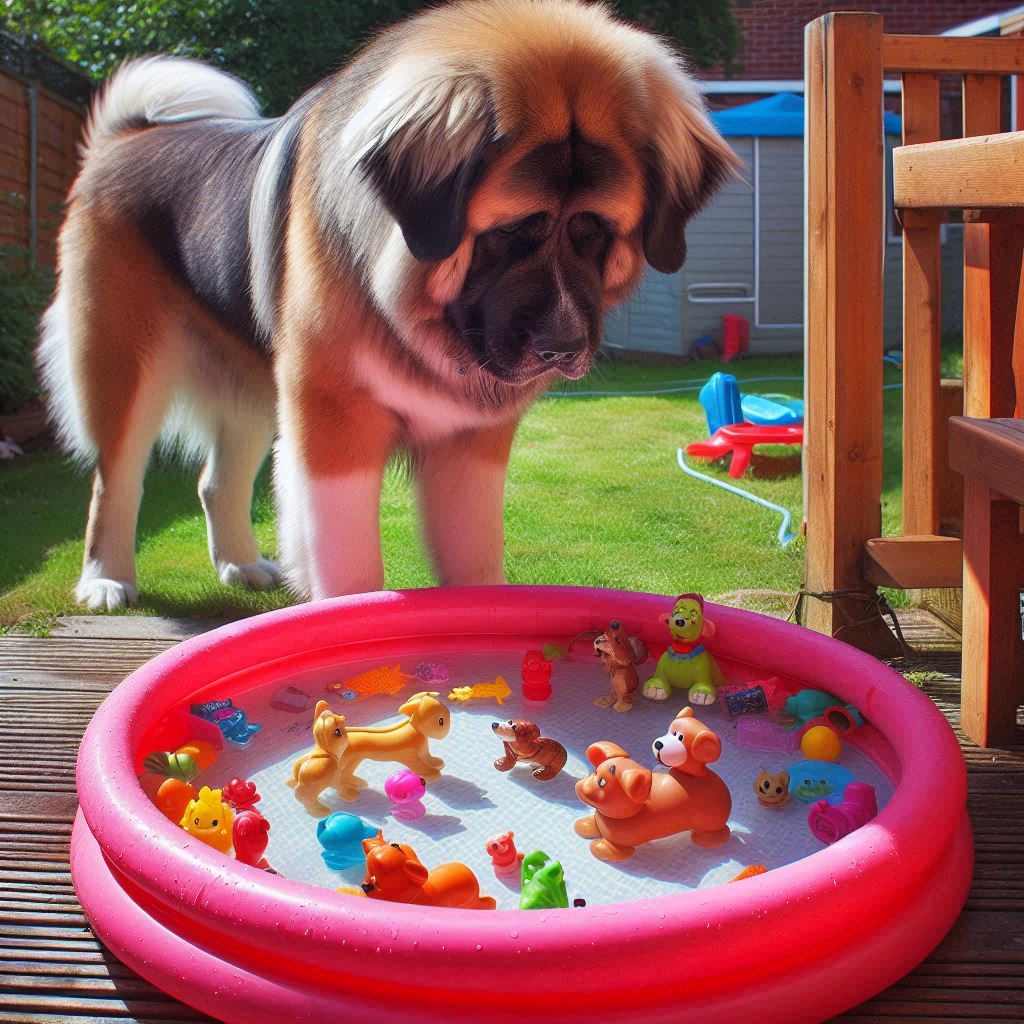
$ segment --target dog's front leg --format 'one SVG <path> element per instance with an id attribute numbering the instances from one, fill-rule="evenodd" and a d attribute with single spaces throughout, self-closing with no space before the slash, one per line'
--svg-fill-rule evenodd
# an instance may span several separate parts
<path id="1" fill-rule="evenodd" d="M 392 414 L 365 395 L 335 386 L 329 375 L 315 381 L 304 373 L 282 390 L 280 436 L 275 452 L 275 492 L 278 511 L 279 550 L 287 582 L 299 595 L 315 599 L 380 590 L 384 581 L 379 522 L 380 496 L 384 468 L 396 441 L 398 426 Z"/>
<path id="2" fill-rule="evenodd" d="M 439 583 L 446 586 L 500 584 L 505 582 L 504 569 L 503 502 L 508 460 L 517 423 L 513 422 L 480 429 L 418 445 L 416 450 L 417 482 L 424 538 Z"/>

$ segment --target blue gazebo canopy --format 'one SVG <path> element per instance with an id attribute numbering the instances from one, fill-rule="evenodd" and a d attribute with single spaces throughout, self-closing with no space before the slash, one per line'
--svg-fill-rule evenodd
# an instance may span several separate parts
<path id="1" fill-rule="evenodd" d="M 802 137 L 804 133 L 804 96 L 792 93 L 778 93 L 763 99 L 739 106 L 713 112 L 711 116 L 716 127 L 725 137 Z M 885 133 L 901 134 L 901 118 L 887 111 L 884 115 Z"/>

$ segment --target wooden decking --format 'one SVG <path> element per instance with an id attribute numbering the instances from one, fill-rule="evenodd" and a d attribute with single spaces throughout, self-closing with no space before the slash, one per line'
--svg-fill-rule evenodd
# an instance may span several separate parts
<path id="1" fill-rule="evenodd" d="M 108 954 L 93 935 L 75 899 L 68 864 L 68 845 L 76 805 L 74 768 L 78 742 L 95 707 L 124 676 L 160 651 L 211 624 L 188 621 L 98 617 L 66 620 L 46 640 L 20 636 L 0 637 L 0 1021 L 36 1022 L 136 1020 L 147 1024 L 208 1019 L 154 989 Z M 1024 1022 L 1024 746 L 1008 751 L 983 751 L 962 740 L 969 776 L 969 801 L 978 858 L 968 905 L 951 934 L 926 962 L 895 986 L 840 1019 L 845 1022 Z M 908 642 L 929 652 L 904 669 L 912 672 L 956 728 L 960 709 L 955 642 L 922 613 L 900 615 Z"/>

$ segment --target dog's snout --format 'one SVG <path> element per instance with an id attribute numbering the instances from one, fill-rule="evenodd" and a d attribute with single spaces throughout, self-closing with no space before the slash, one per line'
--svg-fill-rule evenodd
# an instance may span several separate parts
<path id="1" fill-rule="evenodd" d="M 491 726 L 492 730 L 497 730 L 499 727 L 500 723 L 496 722 L 493 722 Z"/>

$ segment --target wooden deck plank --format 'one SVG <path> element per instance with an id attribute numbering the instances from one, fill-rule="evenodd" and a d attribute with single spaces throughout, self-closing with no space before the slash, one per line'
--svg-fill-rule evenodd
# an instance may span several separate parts
<path id="1" fill-rule="evenodd" d="M 95 707 L 119 678 L 175 642 L 174 637 L 148 638 L 137 617 L 131 635 L 117 638 L 98 621 L 77 634 L 64 627 L 50 639 L 0 637 L 0 886 L 0 1021 L 64 1024 L 73 1021 L 158 1023 L 208 1020 L 158 991 L 106 952 L 90 930 L 73 897 L 67 858 L 75 802 L 73 771 L 79 737 Z M 958 731 L 968 769 L 968 803 L 975 834 L 977 865 L 967 906 L 951 933 L 924 963 L 881 995 L 837 1019 L 846 1024 L 876 1024 L 883 1020 L 923 1024 L 973 1021 L 994 1024 L 1024 1021 L 1024 774 L 1024 746 L 999 751 L 974 748 Z M 957 729 L 960 687 L 954 637 L 926 613 L 908 609 L 899 617 L 912 647 L 928 651 L 911 667 L 924 673 L 922 686 Z M 79 644 L 75 681 L 74 714 L 68 721 L 67 743 L 49 744 L 44 756 L 33 741 L 49 710 L 68 706 L 67 676 L 46 670 L 50 645 L 71 657 L 71 645 Z M 45 795 L 45 806 L 25 798 L 30 791 Z M 30 685 L 6 687 L 12 674 Z M 11 673 L 7 655 L 17 656 L 19 668 Z M 162 635 L 170 632 L 162 619 L 153 628 Z"/>

